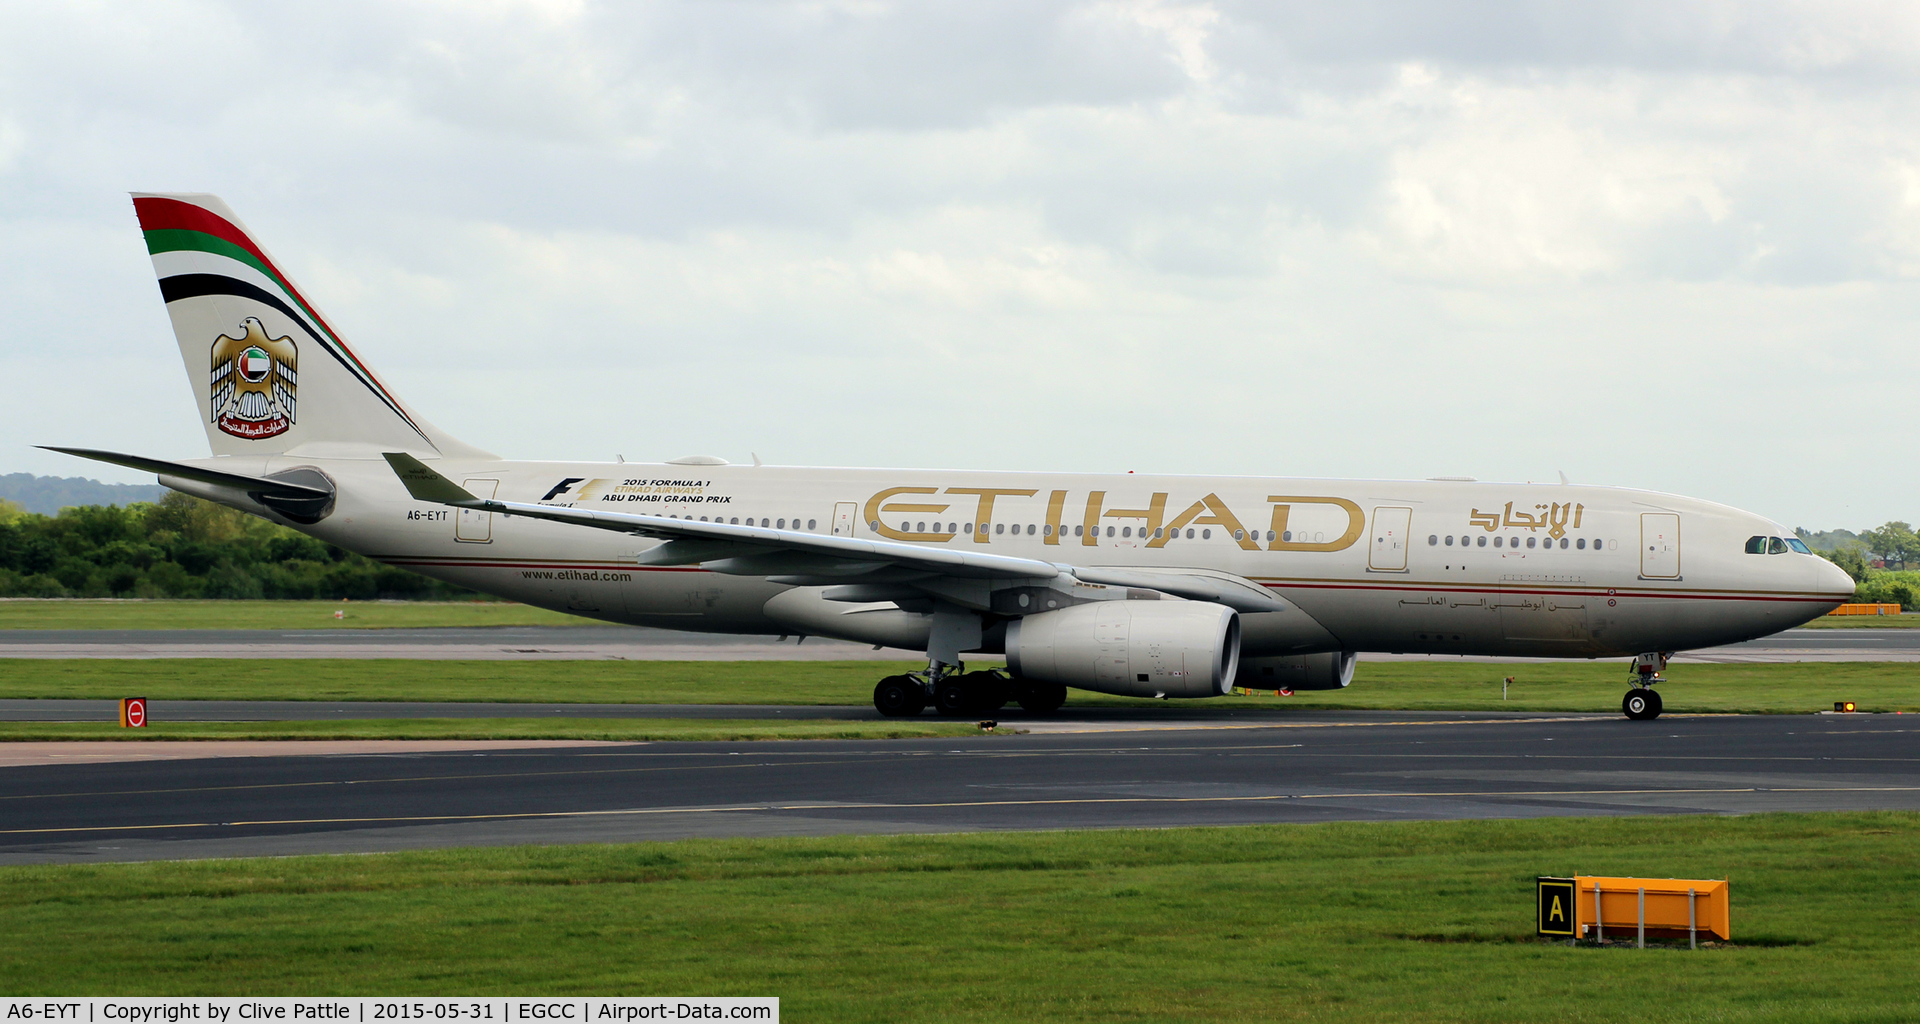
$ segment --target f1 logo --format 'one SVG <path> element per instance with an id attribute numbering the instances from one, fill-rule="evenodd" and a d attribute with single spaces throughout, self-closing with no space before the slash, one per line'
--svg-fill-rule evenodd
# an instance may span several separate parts
<path id="1" fill-rule="evenodd" d="M 120 701 L 120 723 L 122 727 L 138 728 L 147 726 L 147 698 L 125 698 Z"/>
<path id="2" fill-rule="evenodd" d="M 564 478 L 544 495 L 539 501 L 549 501 L 568 490 L 575 484 L 586 478 Z"/>

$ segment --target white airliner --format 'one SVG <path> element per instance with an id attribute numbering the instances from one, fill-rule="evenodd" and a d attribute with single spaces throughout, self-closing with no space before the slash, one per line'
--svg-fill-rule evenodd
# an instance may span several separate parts
<path id="1" fill-rule="evenodd" d="M 842 469 L 731 465 L 704 455 L 659 464 L 516 462 L 467 446 L 429 424 L 388 389 L 220 199 L 203 194 L 136 194 L 134 200 L 214 457 L 173 462 L 98 450 L 54 449 L 155 473 L 166 486 L 239 509 L 390 564 L 502 597 L 619 623 L 722 633 L 825 636 L 926 653 L 926 671 L 879 680 L 873 702 L 884 715 L 971 714 L 1015 701 L 1033 713 L 1059 708 L 1069 687 L 1140 697 L 1210 697 L 1235 687 L 1311 689 L 1347 686 L 1357 652 L 1581 658 L 1634 657 L 1624 712 L 1653 719 L 1663 707 L 1653 685 L 1670 652 L 1753 639 L 1805 622 L 1852 596 L 1853 581 L 1771 520 L 1716 503 L 1642 490 L 1557 484 Z M 967 654 L 1005 655 L 1005 670 L 964 671 Z"/>

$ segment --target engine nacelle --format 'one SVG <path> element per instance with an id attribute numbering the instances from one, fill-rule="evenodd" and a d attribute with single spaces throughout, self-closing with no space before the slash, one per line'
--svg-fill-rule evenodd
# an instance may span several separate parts
<path id="1" fill-rule="evenodd" d="M 1095 602 L 1024 617 L 1008 624 L 1005 643 L 1009 669 L 1018 677 L 1124 696 L 1153 697 L 1211 697 L 1228 693 L 1239 661 L 1239 617 L 1231 608 L 1211 603 L 1176 600 Z"/>
<path id="2" fill-rule="evenodd" d="M 1357 656 L 1350 651 L 1291 656 L 1246 658 L 1241 661 L 1234 685 L 1251 689 L 1327 690 L 1344 688 L 1352 681 Z"/>

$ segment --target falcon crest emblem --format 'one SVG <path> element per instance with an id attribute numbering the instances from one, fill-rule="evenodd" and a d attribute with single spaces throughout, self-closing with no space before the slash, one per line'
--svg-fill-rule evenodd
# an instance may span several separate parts
<path id="1" fill-rule="evenodd" d="M 241 323 L 243 337 L 236 338 L 221 334 L 211 346 L 211 421 L 224 432 L 245 439 L 263 439 L 287 432 L 295 421 L 297 348 L 290 337 L 269 339 L 261 321 L 250 316 Z"/>

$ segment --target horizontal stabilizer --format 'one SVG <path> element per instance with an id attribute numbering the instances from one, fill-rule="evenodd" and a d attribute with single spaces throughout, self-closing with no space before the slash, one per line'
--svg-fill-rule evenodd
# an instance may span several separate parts
<path id="1" fill-rule="evenodd" d="M 229 488 L 253 494 L 287 498 L 322 500 L 332 498 L 329 490 L 269 478 L 240 475 L 184 464 L 119 453 L 90 449 L 38 446 L 43 449 L 166 476 Z"/>
<path id="2" fill-rule="evenodd" d="M 414 499 L 456 505 L 468 504 L 479 505 L 482 500 L 441 475 L 410 454 L 402 453 L 382 453 L 384 457 Z"/>

